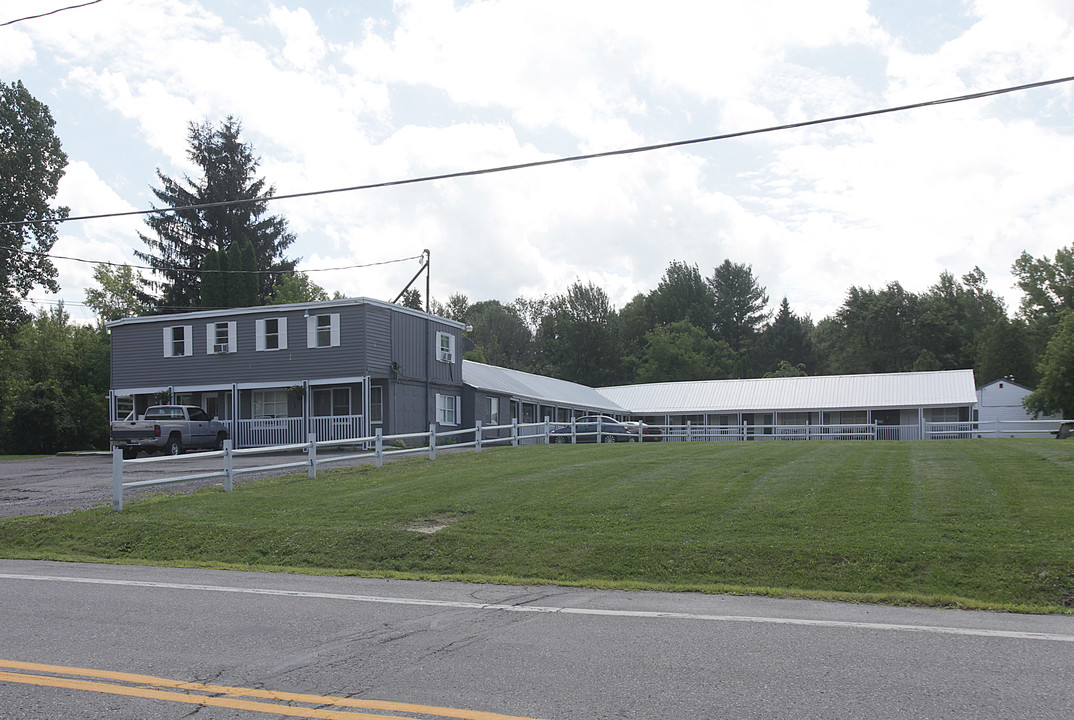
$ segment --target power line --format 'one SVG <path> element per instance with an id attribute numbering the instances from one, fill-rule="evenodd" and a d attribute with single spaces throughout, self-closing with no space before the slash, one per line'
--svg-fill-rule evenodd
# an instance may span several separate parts
<path id="1" fill-rule="evenodd" d="M 57 223 L 158 214 L 232 206 L 257 202 L 265 202 L 402 186 L 451 179 L 455 179 L 597 159 L 635 154 L 827 124 L 974 100 L 1070 82 L 1074 81 L 1074 76 L 1060 78 L 940 99 L 768 127 L 656 144 L 481 169 L 462 171 L 405 179 L 264 197 L 214 202 L 177 207 L 94 214 L 70 217 L 59 220 L 31 220 L 0 222 L 0 227 L 13 227 L 53 222 Z"/>
<path id="2" fill-rule="evenodd" d="M 133 269 L 148 270 L 156 272 L 194 272 L 200 274 L 216 273 L 225 274 L 240 274 L 271 275 L 286 274 L 294 272 L 304 273 L 319 272 L 327 272 L 367 268 L 405 262 L 423 258 L 425 255 L 413 256 L 390 260 L 328 268 L 314 268 L 298 270 L 288 270 L 284 269 L 272 270 L 221 270 L 185 267 L 185 266 L 156 267 L 145 265 L 139 265 L 58 255 L 8 246 L 0 246 L 0 249 L 30 255 L 97 265 L 104 265 L 112 267 L 129 267 Z"/>
<path id="3" fill-rule="evenodd" d="M 92 5 L 101 2 L 101 0 L 90 0 L 92 1 L 79 4 L 61 8 L 48 12 L 30 16 L 23 17 L 2 23 L 0 23 L 0 27 L 11 25 L 23 21 L 45 17 L 62 12 Z"/>

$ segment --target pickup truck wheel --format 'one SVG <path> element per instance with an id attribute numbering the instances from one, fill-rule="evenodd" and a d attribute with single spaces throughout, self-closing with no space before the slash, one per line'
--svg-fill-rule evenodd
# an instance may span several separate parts
<path id="1" fill-rule="evenodd" d="M 179 456 L 182 452 L 182 444 L 180 438 L 173 436 L 168 438 L 168 440 L 164 450 L 165 454 L 173 456 Z"/>
<path id="2" fill-rule="evenodd" d="M 123 459 L 128 460 L 135 459 L 139 452 L 137 448 L 123 448 L 122 453 Z"/>
<path id="3" fill-rule="evenodd" d="M 228 436 L 222 432 L 217 435 L 214 447 L 215 450 L 219 451 L 224 449 L 224 443 Z"/>

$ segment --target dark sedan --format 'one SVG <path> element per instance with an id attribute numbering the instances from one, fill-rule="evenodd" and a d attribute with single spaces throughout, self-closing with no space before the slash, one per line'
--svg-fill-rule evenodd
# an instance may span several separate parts
<path id="1" fill-rule="evenodd" d="M 574 432 L 575 441 L 579 443 L 588 442 L 620 442 L 635 441 L 636 437 L 624 424 L 608 416 L 586 416 L 579 418 L 575 421 Z M 569 425 L 557 427 L 550 432 L 551 442 L 562 443 L 571 442 L 573 428 Z"/>

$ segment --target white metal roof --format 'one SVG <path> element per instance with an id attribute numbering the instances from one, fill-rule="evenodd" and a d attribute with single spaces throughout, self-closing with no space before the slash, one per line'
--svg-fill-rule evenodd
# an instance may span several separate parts
<path id="1" fill-rule="evenodd" d="M 580 384 L 534 374 L 464 360 L 462 371 L 463 382 L 473 388 L 545 404 L 589 410 L 598 410 L 616 413 L 625 413 L 624 409 L 594 389 Z"/>
<path id="2" fill-rule="evenodd" d="M 599 392 L 611 401 L 635 414 L 689 414 L 754 411 L 805 411 L 929 407 L 974 405 L 977 399 L 972 370 L 879 374 L 675 382 L 599 388 Z"/>

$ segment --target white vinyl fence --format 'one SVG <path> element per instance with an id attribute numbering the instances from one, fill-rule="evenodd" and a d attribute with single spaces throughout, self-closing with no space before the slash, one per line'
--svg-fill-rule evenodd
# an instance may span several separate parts
<path id="1" fill-rule="evenodd" d="M 636 442 L 639 436 L 634 432 L 614 433 L 602 432 L 598 424 L 595 431 L 583 432 L 576 423 L 520 423 L 513 421 L 510 425 L 482 426 L 451 431 L 438 431 L 434 423 L 427 432 L 385 436 L 378 430 L 374 436 L 317 440 L 317 433 L 310 433 L 307 442 L 234 449 L 230 440 L 225 442 L 224 450 L 127 460 L 123 459 L 121 448 L 113 448 L 113 510 L 122 511 L 124 490 L 207 479 L 223 478 L 225 492 L 232 492 L 235 475 L 278 470 L 306 468 L 309 478 L 316 478 L 317 466 L 357 459 L 373 459 L 379 469 L 385 457 L 426 452 L 435 461 L 438 447 L 473 448 L 480 453 L 483 447 L 500 444 L 513 446 L 559 442 Z M 998 437 L 1055 437 L 1062 424 L 1074 424 L 1068 420 L 928 423 L 904 426 L 858 425 L 750 425 L 732 426 L 678 425 L 655 426 L 662 434 L 644 436 L 645 441 L 677 442 L 767 440 L 883 440 L 960 439 Z M 216 470 L 172 477 L 124 482 L 124 469 L 152 464 L 221 458 L 221 467 Z M 234 457 L 286 452 L 305 453 L 302 459 L 280 463 L 247 467 L 234 467 Z M 354 448 L 354 453 L 318 457 L 318 448 Z M 263 431 L 294 430 L 280 426 L 256 428 Z M 405 441 L 418 441 L 419 446 L 407 447 Z M 331 427 L 330 436 L 339 431 L 339 427 Z"/>

